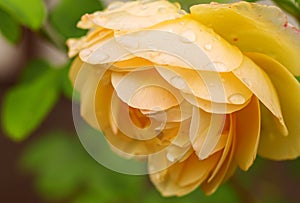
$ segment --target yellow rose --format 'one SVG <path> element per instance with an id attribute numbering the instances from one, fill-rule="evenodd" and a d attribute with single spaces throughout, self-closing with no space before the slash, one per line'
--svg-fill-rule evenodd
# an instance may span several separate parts
<path id="1" fill-rule="evenodd" d="M 110 4 L 106 10 L 84 15 L 78 25 L 81 29 L 89 29 L 88 34 L 80 39 L 69 39 L 69 57 L 77 56 L 70 70 L 70 76 L 75 88 L 81 93 L 81 115 L 90 125 L 104 133 L 111 146 L 125 157 L 147 157 L 151 180 L 161 193 L 166 196 L 187 194 L 199 186 L 208 194 L 212 194 L 220 184 L 227 180 L 234 172 L 237 167 L 246 170 L 251 166 L 257 154 L 273 160 L 296 159 L 300 154 L 300 86 L 293 75 L 300 76 L 300 31 L 288 23 L 282 11 L 276 7 L 244 2 L 229 4 L 212 3 L 192 6 L 190 14 L 184 13 L 178 4 L 173 4 L 163 0 L 149 1 L 117 2 Z"/>

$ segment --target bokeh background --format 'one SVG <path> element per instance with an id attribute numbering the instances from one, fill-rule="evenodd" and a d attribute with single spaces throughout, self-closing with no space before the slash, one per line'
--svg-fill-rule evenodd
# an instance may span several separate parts
<path id="1" fill-rule="evenodd" d="M 275 162 L 258 158 L 248 172 L 238 171 L 230 181 L 219 188 L 216 193 L 211 196 L 207 197 L 198 189 L 191 194 L 184 197 L 164 198 L 158 193 L 150 182 L 147 176 L 133 176 L 121 174 L 106 169 L 90 157 L 79 142 L 72 119 L 72 104 L 71 100 L 72 90 L 67 74 L 70 62 L 66 54 L 65 40 L 70 37 L 78 37 L 83 35 L 84 31 L 75 28 L 76 23 L 84 13 L 89 13 L 103 8 L 110 1 L 86 0 L 30 0 L 22 1 L 12 0 L 6 1 L 0 0 L 0 104 L 1 110 L 0 147 L 0 202 L 17 203 L 150 203 L 196 203 L 200 202 L 211 203 L 215 202 L 236 203 L 240 202 L 259 203 L 295 203 L 300 202 L 300 159 L 289 161 Z M 276 1 L 289 15 L 289 20 L 298 27 L 300 16 L 299 1 L 295 0 Z M 211 2 L 198 0 L 186 1 L 182 0 L 183 8 L 193 4 Z M 272 1 L 259 1 L 263 3 L 272 4 Z"/>

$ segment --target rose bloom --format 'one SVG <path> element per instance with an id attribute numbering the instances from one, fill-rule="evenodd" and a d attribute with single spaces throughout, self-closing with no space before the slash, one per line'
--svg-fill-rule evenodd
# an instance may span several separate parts
<path id="1" fill-rule="evenodd" d="M 102 131 L 109 142 L 120 155 L 133 158 L 142 156 L 147 158 L 151 181 L 164 196 L 185 195 L 200 186 L 206 194 L 211 194 L 234 173 L 237 167 L 247 171 L 257 155 L 274 160 L 296 159 L 300 154 L 300 127 L 299 123 L 300 109 L 300 86 L 294 76 L 300 76 L 300 31 L 288 23 L 285 14 L 276 7 L 244 2 L 229 4 L 212 3 L 192 6 L 189 14 L 180 9 L 180 5 L 161 0 L 153 1 L 116 2 L 110 4 L 106 10 L 84 15 L 78 24 L 78 28 L 89 29 L 87 35 L 79 39 L 68 39 L 69 57 L 77 56 L 71 67 L 70 76 L 75 88 L 81 95 L 81 116 L 93 127 Z"/>

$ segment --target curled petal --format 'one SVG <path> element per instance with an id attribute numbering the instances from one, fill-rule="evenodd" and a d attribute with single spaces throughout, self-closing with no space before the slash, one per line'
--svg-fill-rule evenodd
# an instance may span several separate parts
<path id="1" fill-rule="evenodd" d="M 244 108 L 236 113 L 236 134 L 237 144 L 235 156 L 240 168 L 244 170 L 248 170 L 251 165 L 256 157 L 260 134 L 261 121 L 260 110 L 259 100 L 254 96 L 249 104 Z"/>
<path id="2" fill-rule="evenodd" d="M 214 176 L 208 179 L 201 184 L 201 187 L 206 194 L 209 195 L 215 192 L 219 185 L 227 179 L 229 175 L 231 175 L 233 170 L 235 170 L 235 166 L 234 157 L 236 145 L 239 143 L 236 143 L 236 134 L 234 126 L 236 125 L 235 121 L 236 121 L 235 115 L 231 114 L 230 117 L 230 125 L 232 126 L 230 132 L 232 135 L 228 136 L 233 138 L 231 142 L 229 151 L 226 154 L 225 161 L 224 159 L 223 163 L 218 170 Z"/>
<path id="3" fill-rule="evenodd" d="M 217 33 L 228 41 L 240 48 L 244 52 L 257 52 L 265 54 L 275 59 L 286 67 L 295 75 L 300 75 L 300 63 L 299 59 L 300 47 L 300 31 L 296 28 L 287 23 L 286 15 L 277 7 L 258 4 L 241 1 L 233 4 L 219 4 L 215 3 L 209 4 L 202 4 L 191 7 L 191 15 L 205 25 L 212 28 Z"/>
<path id="4" fill-rule="evenodd" d="M 244 58 L 243 62 L 240 67 L 234 70 L 233 73 L 252 91 L 256 96 L 272 113 L 278 120 L 278 123 L 283 126 L 285 126 L 284 120 L 282 114 L 278 97 L 276 90 L 273 85 L 272 82 L 266 73 L 256 64 L 247 57 L 245 55 Z"/>
<path id="5" fill-rule="evenodd" d="M 131 134 L 123 134 L 124 129 L 119 129 L 120 126 L 116 125 L 113 117 L 117 115 L 112 115 L 112 104 L 114 104 L 112 101 L 114 89 L 110 82 L 111 72 L 107 71 L 102 79 L 99 83 L 97 87 L 94 99 L 95 108 L 96 116 L 98 124 L 106 137 L 109 143 L 122 152 L 123 155 L 125 153 L 129 155 L 127 156 L 146 155 L 151 154 L 159 151 L 169 145 L 171 140 L 177 135 L 180 125 L 177 124 L 169 127 L 167 126 L 161 130 L 157 136 L 153 138 L 145 140 L 133 139 Z M 121 117 L 114 119 L 123 119 Z"/>
<path id="6" fill-rule="evenodd" d="M 153 68 L 148 70 L 140 71 L 136 71 L 125 74 L 114 72 L 112 75 L 112 83 L 116 91 L 121 100 L 128 104 L 129 106 L 140 109 L 157 110 L 155 111 L 164 110 L 177 105 L 182 102 L 182 97 L 177 89 L 168 84 Z"/>
<path id="7" fill-rule="evenodd" d="M 226 115 L 218 114 L 213 114 L 207 113 L 195 107 L 194 106 L 190 129 L 190 137 L 195 153 L 199 158 L 199 159 L 203 160 L 210 156 L 214 151 L 216 147 L 222 136 L 222 132 L 226 123 Z"/>
<path id="8" fill-rule="evenodd" d="M 235 103 L 243 103 L 241 104 L 235 104 L 221 103 L 211 102 L 211 101 L 198 98 L 191 94 L 183 93 L 182 94 L 183 98 L 190 103 L 195 106 L 200 108 L 206 112 L 210 113 L 221 114 L 229 114 L 239 110 L 243 108 L 249 103 L 250 99 L 248 101 L 244 102 L 244 98 L 239 95 L 238 94 L 236 100 L 235 98 Z"/>
<path id="9" fill-rule="evenodd" d="M 165 170 L 158 173 L 150 174 L 151 180 L 160 192 L 165 196 L 174 196 L 172 195 L 181 196 L 187 194 L 197 188 L 208 176 L 210 172 L 216 164 L 220 156 L 220 153 L 217 153 L 204 160 L 199 160 L 197 155 L 193 154 L 187 159 L 184 161 L 173 165 Z"/>
<path id="10" fill-rule="evenodd" d="M 300 84 L 290 72 L 282 65 L 270 57 L 257 53 L 248 53 L 247 55 L 262 68 L 264 69 L 270 78 L 278 94 L 284 118 L 286 124 L 286 128 L 280 125 L 277 119 L 274 119 L 272 114 L 262 106 L 261 108 L 262 114 L 262 129 L 258 152 L 261 156 L 275 160 L 294 159 L 300 156 L 300 138 L 299 134 L 300 130 Z"/>
<path id="11" fill-rule="evenodd" d="M 249 100 L 253 93 L 238 79 L 230 72 L 219 73 L 208 71 L 197 71 L 195 70 L 176 67 L 172 67 L 168 66 L 163 67 L 155 66 L 160 75 L 165 79 L 173 86 L 186 93 L 191 94 L 204 100 L 211 101 L 217 103 L 240 104 L 244 104 Z M 231 95 L 242 95 L 244 100 L 233 100 Z"/>

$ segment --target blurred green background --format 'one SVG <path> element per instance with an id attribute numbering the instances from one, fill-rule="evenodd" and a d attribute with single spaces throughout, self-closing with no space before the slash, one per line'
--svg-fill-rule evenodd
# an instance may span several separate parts
<path id="1" fill-rule="evenodd" d="M 1 117 L 0 140 L 0 202 L 45 203 L 172 203 L 200 202 L 211 203 L 217 202 L 232 203 L 244 202 L 255 203 L 271 203 L 300 202 L 300 160 L 277 162 L 257 158 L 254 164 L 248 172 L 237 171 L 233 178 L 227 183 L 219 188 L 216 193 L 211 196 L 207 197 L 198 189 L 189 195 L 179 198 L 163 198 L 156 190 L 150 182 L 148 176 L 133 176 L 121 174 L 104 168 L 89 156 L 80 143 L 75 131 L 72 116 L 72 104 L 71 100 L 72 88 L 67 76 L 71 61 L 66 57 L 67 49 L 64 41 L 70 37 L 78 37 L 84 35 L 85 31 L 76 28 L 76 23 L 84 13 L 89 13 L 103 8 L 109 1 L 87 0 L 0 0 L 0 93 Z M 296 25 L 300 20 L 299 0 L 277 0 L 272 2 L 280 6 L 288 13 L 290 18 Z M 211 2 L 209 1 L 193 0 L 187 1 L 179 0 L 185 9 L 194 4 Z M 270 1 L 262 1 L 262 3 L 273 3 Z"/>

